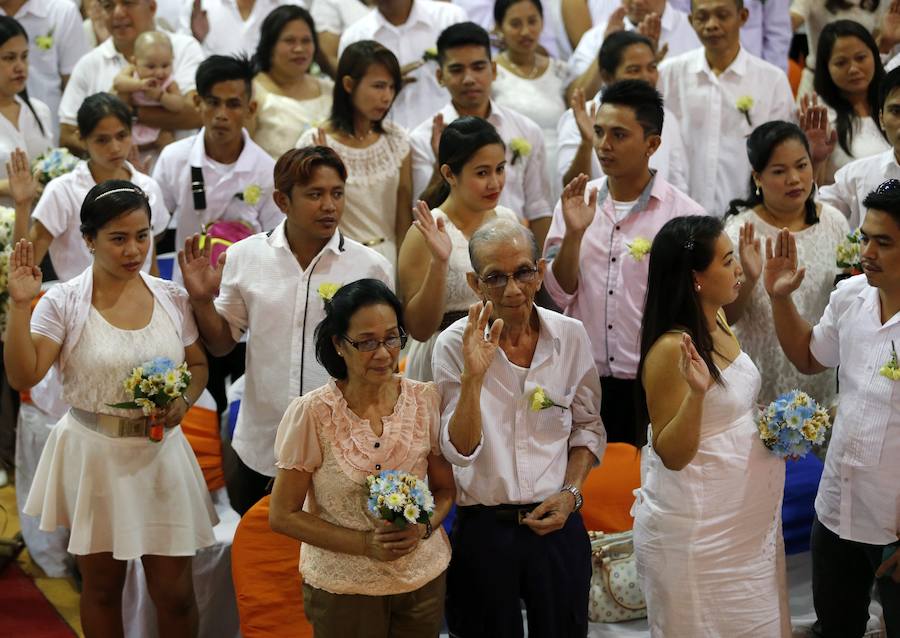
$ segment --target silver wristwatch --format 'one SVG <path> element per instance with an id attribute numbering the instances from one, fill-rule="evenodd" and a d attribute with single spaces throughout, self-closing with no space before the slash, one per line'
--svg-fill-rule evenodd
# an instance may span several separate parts
<path id="1" fill-rule="evenodd" d="M 575 503 L 574 512 L 578 512 L 582 508 L 584 500 L 581 492 L 578 488 L 571 484 L 567 484 L 562 486 L 559 492 L 568 492 L 572 494 L 575 499 Z"/>

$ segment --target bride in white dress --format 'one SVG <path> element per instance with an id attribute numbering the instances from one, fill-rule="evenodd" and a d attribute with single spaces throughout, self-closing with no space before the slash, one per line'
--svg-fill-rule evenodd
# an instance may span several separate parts
<path id="1" fill-rule="evenodd" d="M 736 299 L 743 275 L 731 242 L 718 218 L 696 216 L 673 219 L 660 230 L 653 242 L 641 348 L 640 374 L 650 423 L 641 485 L 635 505 L 634 543 L 638 569 L 647 604 L 652 637 L 727 638 L 783 638 L 790 635 L 780 519 L 785 470 L 784 461 L 764 448 L 754 423 L 761 376 L 728 327 L 720 308 Z"/>

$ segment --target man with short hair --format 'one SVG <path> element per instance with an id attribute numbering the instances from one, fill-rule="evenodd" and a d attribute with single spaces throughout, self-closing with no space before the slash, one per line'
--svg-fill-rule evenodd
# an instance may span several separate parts
<path id="1" fill-rule="evenodd" d="M 551 205 L 546 198 L 550 189 L 545 169 L 546 155 L 542 129 L 524 115 L 495 103 L 491 98 L 491 85 L 496 76 L 496 63 L 491 60 L 490 38 L 483 28 L 469 21 L 449 27 L 440 34 L 437 43 L 439 66 L 436 78 L 450 93 L 451 101 L 414 129 L 410 135 L 413 171 L 413 195 L 419 197 L 443 180 L 437 161 L 437 148 L 444 126 L 460 117 L 468 115 L 483 118 L 494 126 L 507 148 L 506 180 L 499 202 L 527 221 L 539 242 L 543 241 L 550 223 Z M 518 152 L 515 147 L 521 142 L 527 143 L 531 150 Z"/>
<path id="2" fill-rule="evenodd" d="M 551 265 L 544 282 L 552 299 L 568 315 L 583 321 L 591 340 L 594 361 L 601 378 L 603 393 L 601 413 L 610 441 L 634 443 L 637 439 L 635 404 L 639 382 L 636 378 L 640 354 L 640 334 L 649 268 L 649 249 L 655 235 L 666 222 L 677 216 L 704 214 L 703 208 L 648 167 L 650 159 L 660 146 L 664 117 L 660 94 L 643 80 L 627 80 L 611 85 L 603 92 L 594 123 L 594 148 L 606 176 L 591 182 L 582 174 L 563 190 L 543 252 Z"/>
<path id="3" fill-rule="evenodd" d="M 471 306 L 468 318 L 458 320 L 438 336 L 433 357 L 434 378 L 441 395 L 441 452 L 452 463 L 457 487 L 457 513 L 452 534 L 453 552 L 447 576 L 447 618 L 450 636 L 504 638 L 522 635 L 521 600 L 526 607 L 529 636 L 587 636 L 588 595 L 591 575 L 590 545 L 579 511 L 582 504 L 581 486 L 591 468 L 603 458 L 607 438 L 598 412 L 600 389 L 587 335 L 580 322 L 533 304 L 546 269 L 531 231 L 511 219 L 494 219 L 481 226 L 470 238 L 469 251 L 474 272 L 467 274 L 468 284 L 483 302 Z"/>
<path id="4" fill-rule="evenodd" d="M 892 179 L 881 184 L 862 200 L 867 212 L 862 221 L 860 255 L 864 273 L 838 283 L 818 324 L 814 328 L 800 316 L 790 296 L 803 281 L 804 270 L 799 267 L 795 238 L 785 228 L 774 244 L 767 239 L 764 284 L 770 297 L 777 336 L 786 355 L 801 373 L 814 374 L 837 366 L 840 392 L 837 412 L 815 503 L 816 517 L 812 528 L 813 596 L 818 622 L 816 635 L 826 638 L 858 638 L 866 632 L 872 586 L 877 585 L 888 636 L 900 636 L 900 423 L 900 365 L 897 358 L 900 345 L 900 181 Z"/>
<path id="5" fill-rule="evenodd" d="M 293 399 L 328 382 L 328 372 L 316 361 L 314 329 L 325 317 L 326 287 L 366 278 L 376 278 L 393 287 L 393 267 L 382 255 L 344 236 L 337 230 L 343 210 L 346 167 L 331 148 L 318 146 L 289 150 L 274 166 L 275 202 L 285 216 L 271 232 L 257 234 L 231 246 L 213 269 L 207 250 L 200 251 L 198 235 L 186 239 L 178 258 L 203 342 L 211 355 L 224 356 L 247 334 L 246 385 L 232 442 L 234 455 L 227 457 L 226 480 L 231 506 L 242 514 L 261 498 L 276 471 L 274 449 L 276 431 L 286 408 Z"/>

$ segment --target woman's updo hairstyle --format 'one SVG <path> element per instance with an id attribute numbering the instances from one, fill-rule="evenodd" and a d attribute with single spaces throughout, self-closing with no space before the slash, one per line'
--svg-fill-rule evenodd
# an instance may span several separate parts
<path id="1" fill-rule="evenodd" d="M 132 118 L 133 114 L 130 108 L 118 97 L 109 93 L 97 93 L 87 97 L 79 108 L 77 114 L 77 125 L 82 140 L 90 135 L 104 118 L 111 115 L 117 118 L 130 133 L 132 129 Z"/>
<path id="2" fill-rule="evenodd" d="M 482 118 L 471 116 L 464 116 L 448 124 L 441 135 L 438 150 L 438 167 L 446 164 L 454 175 L 458 175 L 464 167 L 480 149 L 488 145 L 495 144 L 499 145 L 505 149 L 505 144 L 494 126 Z M 432 208 L 436 208 L 446 200 L 450 193 L 450 186 L 443 178 L 439 184 L 423 194 L 422 199 Z"/>
<path id="3" fill-rule="evenodd" d="M 344 337 L 354 314 L 363 307 L 383 304 L 392 307 L 397 317 L 397 324 L 402 333 L 406 333 L 403 319 L 402 304 L 393 292 L 380 280 L 368 278 L 358 280 L 341 286 L 325 304 L 325 318 L 316 326 L 315 335 L 316 358 L 332 378 L 343 380 L 347 378 L 347 367 L 343 358 L 339 356 L 333 342 L 335 337 L 339 340 Z"/>
<path id="4" fill-rule="evenodd" d="M 146 212 L 149 222 L 151 219 L 151 211 L 148 198 L 141 188 L 126 180 L 107 180 L 94 186 L 87 194 L 81 208 L 80 215 L 80 230 L 83 236 L 95 239 L 100 229 L 113 219 L 122 215 L 142 208 Z"/>

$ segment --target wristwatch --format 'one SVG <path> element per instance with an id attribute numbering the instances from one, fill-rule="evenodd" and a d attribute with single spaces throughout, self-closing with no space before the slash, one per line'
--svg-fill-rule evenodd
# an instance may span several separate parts
<path id="1" fill-rule="evenodd" d="M 428 519 L 425 524 L 426 526 L 426 532 L 424 536 L 422 536 L 421 540 L 423 540 L 427 539 L 431 537 L 434 531 L 430 519 Z"/>
<path id="2" fill-rule="evenodd" d="M 567 484 L 562 486 L 559 492 L 568 492 L 572 494 L 575 499 L 575 503 L 574 512 L 578 512 L 582 508 L 584 500 L 581 491 L 575 486 L 571 484 Z"/>

